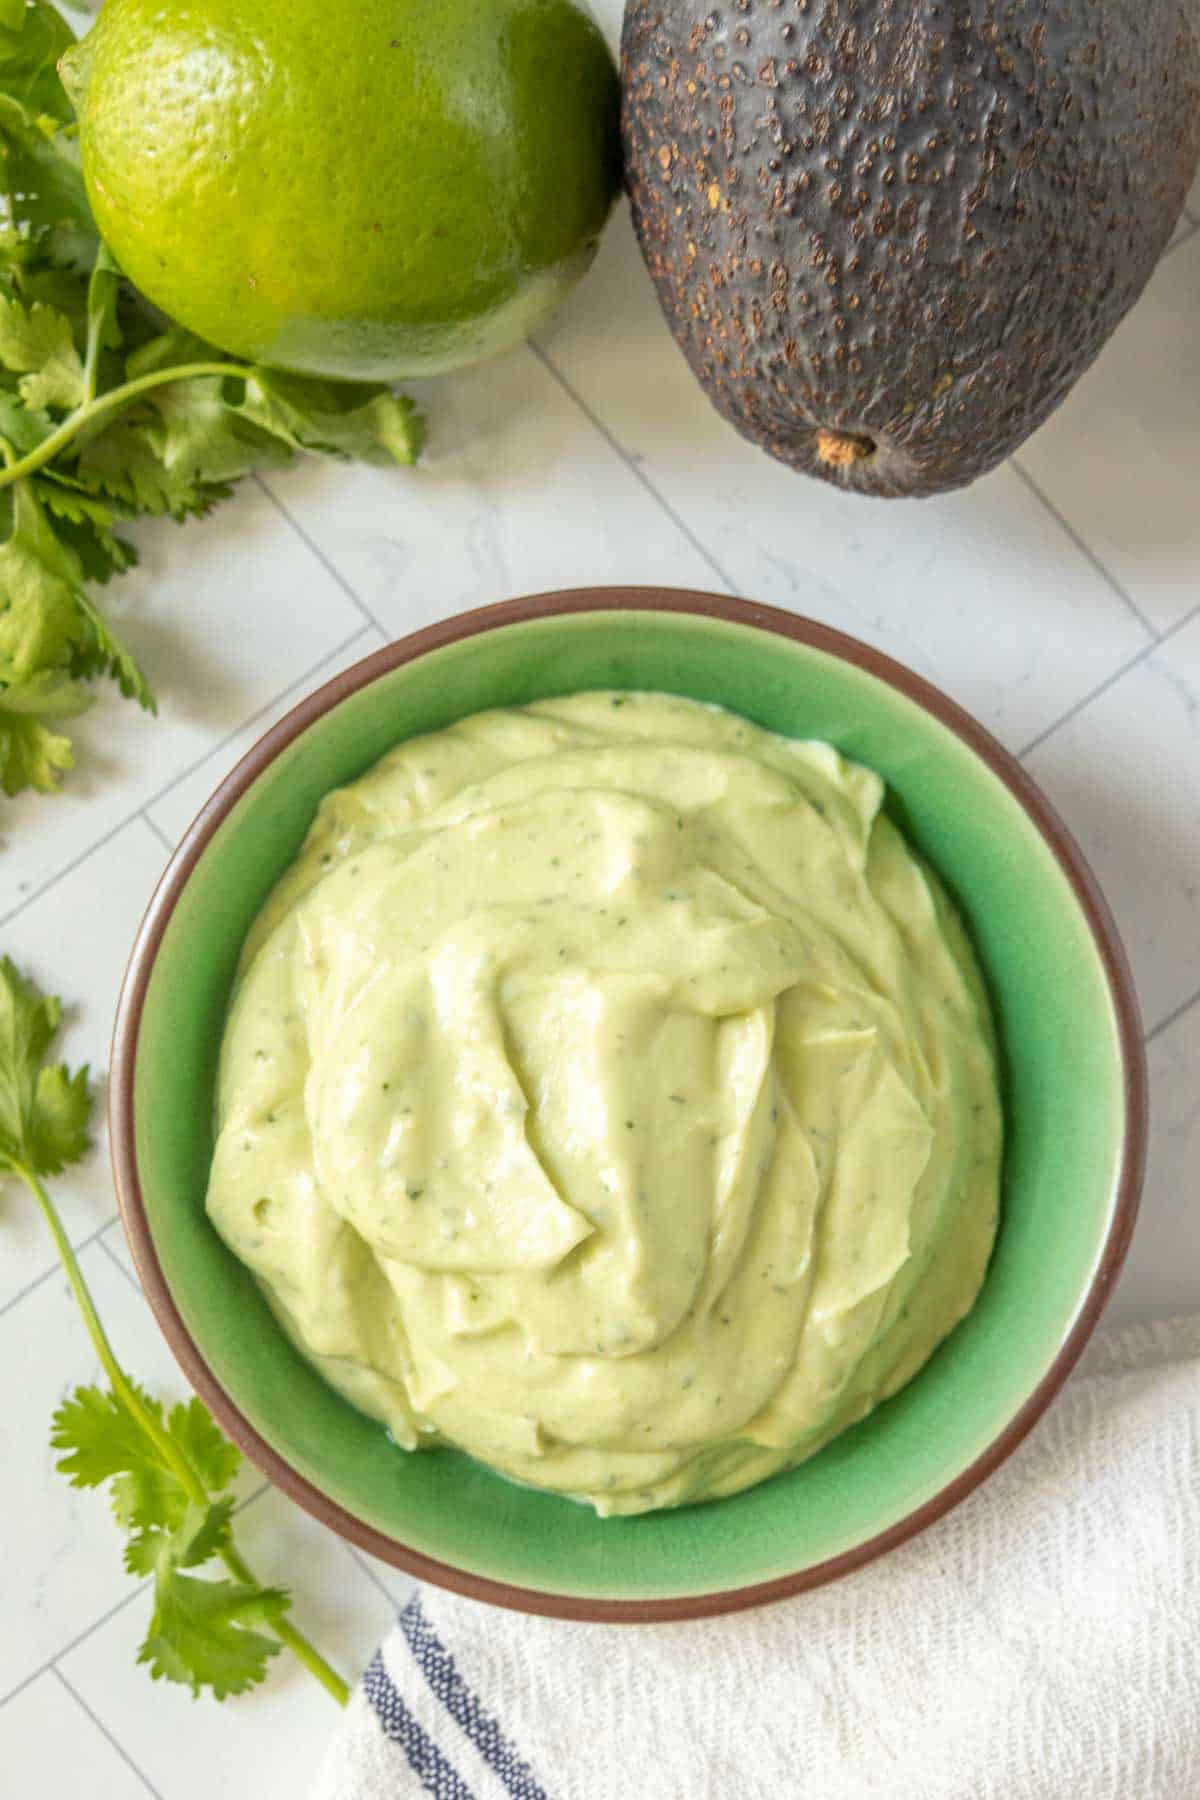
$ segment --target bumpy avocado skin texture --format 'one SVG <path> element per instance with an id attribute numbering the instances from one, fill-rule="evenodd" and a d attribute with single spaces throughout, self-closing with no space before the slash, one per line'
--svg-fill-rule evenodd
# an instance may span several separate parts
<path id="1" fill-rule="evenodd" d="M 1200 17 L 1187 0 L 639 0 L 629 0 L 622 41 L 623 135 L 635 228 L 666 315 L 692 369 L 720 413 L 748 438 L 791 467 L 870 495 L 926 496 L 965 485 L 1006 458 L 1059 404 L 1139 295 L 1172 233 L 1200 155 Z"/>

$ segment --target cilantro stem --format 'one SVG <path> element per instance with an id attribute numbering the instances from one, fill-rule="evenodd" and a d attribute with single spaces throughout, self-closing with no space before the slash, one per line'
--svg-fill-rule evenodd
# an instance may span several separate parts
<path id="1" fill-rule="evenodd" d="M 118 1361 L 99 1316 L 71 1244 L 52 1199 L 38 1176 L 22 1163 L 5 1158 L 8 1166 L 32 1193 L 47 1225 L 95 1351 L 116 1395 L 135 1418 L 193 1503 L 206 1506 L 210 1497 L 187 1456 L 156 1421 Z M 342 1707 L 349 1701 L 350 1688 L 304 1636 L 284 1619 L 271 1627 L 281 1642 Z M 236 1580 L 255 1587 L 261 1585 L 240 1553 L 230 1543 L 219 1551 L 222 1561 Z"/>
<path id="2" fill-rule="evenodd" d="M 39 470 L 54 459 L 86 427 L 120 410 L 145 393 L 180 380 L 203 376 L 232 377 L 245 380 L 248 372 L 246 364 L 196 362 L 154 371 L 85 401 L 33 450 L 20 459 L 0 469 L 0 490 Z"/>
<path id="3" fill-rule="evenodd" d="M 280 1641 L 312 1676 L 322 1685 L 339 1706 L 346 1707 L 350 1698 L 350 1688 L 309 1640 L 285 1619 L 280 1619 L 270 1627 Z M 237 1579 L 254 1586 L 261 1585 L 239 1553 L 230 1545 L 221 1551 L 222 1559 L 230 1572 Z"/>
<path id="4" fill-rule="evenodd" d="M 94 404 L 99 371 L 99 359 L 102 346 L 99 332 L 94 330 L 89 333 L 83 372 L 84 397 L 83 406 Z"/>
<path id="5" fill-rule="evenodd" d="M 116 1358 L 57 1210 L 42 1182 L 32 1171 L 19 1163 L 11 1163 L 10 1167 L 32 1193 L 42 1212 L 95 1350 L 114 1390 L 145 1427 L 148 1423 L 141 1402 Z"/>

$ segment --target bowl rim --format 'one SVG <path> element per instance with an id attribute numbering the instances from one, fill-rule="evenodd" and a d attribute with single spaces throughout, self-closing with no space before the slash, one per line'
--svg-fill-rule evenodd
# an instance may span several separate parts
<path id="1" fill-rule="evenodd" d="M 387 1563 L 469 1598 L 529 1613 L 596 1622 L 650 1623 L 695 1619 L 780 1601 L 855 1571 L 928 1527 L 969 1495 L 1016 1449 L 1045 1411 L 1078 1360 L 1106 1304 L 1125 1260 L 1138 1209 L 1147 1151 L 1148 1089 L 1146 1054 L 1134 981 L 1114 920 L 1089 864 L 1056 811 L 1013 755 L 962 707 L 926 680 L 884 653 L 828 625 L 772 606 L 690 589 L 619 585 L 556 590 L 464 611 L 397 639 L 350 666 L 302 699 L 256 741 L 217 787 L 183 836 L 155 889 L 133 944 L 118 1003 L 111 1048 L 108 1110 L 111 1158 L 120 1212 L 138 1274 L 154 1315 L 184 1373 L 225 1431 L 274 1484 L 334 1532 Z M 428 1556 L 356 1517 L 301 1474 L 262 1437 L 214 1376 L 174 1302 L 154 1245 L 138 1174 L 135 1135 L 134 1078 L 141 1015 L 158 951 L 176 905 L 198 861 L 240 798 L 284 749 L 345 699 L 386 674 L 445 646 L 506 626 L 557 616 L 629 611 L 686 614 L 768 632 L 847 662 L 901 693 L 961 739 L 1012 793 L 1051 851 L 1073 892 L 1104 970 L 1116 1024 L 1125 1102 L 1125 1128 L 1115 1203 L 1100 1255 L 1075 1317 L 1048 1370 L 1016 1414 L 976 1458 L 921 1505 L 871 1538 L 800 1572 L 706 1594 L 629 1600 L 555 1594 L 467 1571 Z"/>

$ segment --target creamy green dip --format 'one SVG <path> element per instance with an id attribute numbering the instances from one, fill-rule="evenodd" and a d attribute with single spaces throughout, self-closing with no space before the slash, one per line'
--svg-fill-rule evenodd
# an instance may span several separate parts
<path id="1" fill-rule="evenodd" d="M 977 1298 L 997 1226 L 1001 1123 L 988 1007 L 965 935 L 940 888 L 881 812 L 882 782 L 823 743 L 783 740 L 718 709 L 658 694 L 592 693 L 476 717 L 398 748 L 361 779 L 325 798 L 303 850 L 252 928 L 225 1036 L 208 1209 L 223 1238 L 256 1275 L 289 1335 L 326 1379 L 410 1449 L 450 1441 L 513 1478 L 625 1514 L 731 1493 L 804 1458 L 909 1380 Z"/>

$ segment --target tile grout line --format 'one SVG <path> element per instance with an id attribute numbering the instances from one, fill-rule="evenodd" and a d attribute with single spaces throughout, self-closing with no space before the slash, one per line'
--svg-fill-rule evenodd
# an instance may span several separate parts
<path id="1" fill-rule="evenodd" d="M 165 833 L 161 830 L 150 816 L 147 808 L 143 807 L 138 815 L 167 851 L 172 854 L 176 846 L 170 841 Z"/>
<path id="2" fill-rule="evenodd" d="M 81 1632 L 6 1692 L 0 1695 L 0 1709 L 28 1688 L 43 1675 L 56 1668 L 57 1662 L 72 1653 L 152 1586 L 152 1576 L 140 1581 L 125 1595 Z"/>
<path id="3" fill-rule="evenodd" d="M 1165 646 L 1186 627 L 1200 616 L 1200 603 L 1185 614 L 1170 627 L 1154 638 L 1086 694 L 1058 719 L 1045 728 L 1016 752 L 1017 759 L 1021 761 L 1044 744 L 1054 733 L 1077 717 L 1097 699 L 1110 690 L 1128 673 L 1149 659 L 1152 655 Z"/>
<path id="4" fill-rule="evenodd" d="M 1101 559 L 1020 463 L 1018 454 L 1009 459 L 1013 471 L 1060 527 L 1077 549 L 1110 588 L 1123 602 L 1128 610 L 1154 641 L 1159 635 L 1133 599 L 1111 573 Z"/>
<path id="5" fill-rule="evenodd" d="M 138 811 L 146 811 L 185 781 L 213 756 L 218 754 L 232 743 L 248 728 L 262 720 L 291 695 L 304 687 L 323 669 L 341 655 L 371 629 L 364 624 L 329 650 L 316 662 L 303 671 L 284 689 L 246 718 L 145 800 Z"/>
<path id="6" fill-rule="evenodd" d="M 548 353 L 535 341 L 530 340 L 527 347 L 573 403 L 690 545 L 717 577 L 728 594 L 736 596 L 739 591 L 715 558 L 637 463 L 630 456 L 616 437 L 578 393 L 557 367 Z"/>
<path id="7" fill-rule="evenodd" d="M 0 1696 L 0 1710 L 49 1672 L 59 1673 L 57 1662 L 71 1654 L 137 1599 L 152 1587 L 152 1577 L 136 1582 L 130 1591 L 98 1617 L 80 1633 Z M 239 1514 L 273 1488 L 267 1479 L 254 1492 L 238 1503 L 235 1512 Z"/>
<path id="8" fill-rule="evenodd" d="M 264 1478 L 255 1490 L 237 1502 L 234 1507 L 234 1516 L 239 1516 L 269 1492 L 275 1491 L 273 1485 L 269 1479 Z"/>
<path id="9" fill-rule="evenodd" d="M 117 1754 L 155 1800 L 163 1800 L 162 1796 L 132 1759 L 122 1745 L 88 1704 L 55 1663 L 50 1670 L 74 1702 L 106 1739 Z"/>
<path id="10" fill-rule="evenodd" d="M 132 822 L 136 813 L 123 818 L 98 838 L 90 842 L 87 848 L 72 859 L 45 882 L 27 894 L 0 919 L 0 929 L 4 928 L 47 892 L 52 886 L 79 867 L 94 853 L 104 847 Z"/>
<path id="11" fill-rule="evenodd" d="M 255 474 L 253 478 L 262 493 L 348 598 L 366 621 L 382 634 L 385 640 L 390 642 L 394 634 L 387 630 L 341 572 L 294 516 L 292 512 L 259 475 Z"/>
<path id="12" fill-rule="evenodd" d="M 14 1307 L 61 1271 L 61 1264 L 56 1258 L 51 1266 L 15 1294 L 11 1296 L 0 1305 L 0 1318 Z M 77 1242 L 72 1242 L 72 1248 L 77 1256 L 105 1233 L 120 1215 L 114 1214 L 85 1237 Z"/>
<path id="13" fill-rule="evenodd" d="M 141 1299 L 145 1298 L 143 1291 L 139 1282 L 112 1248 L 102 1238 L 99 1247 L 113 1265 L 130 1284 Z"/>
<path id="14" fill-rule="evenodd" d="M 227 747 L 244 731 L 264 718 L 370 630 L 371 626 L 365 623 L 343 641 L 325 653 L 320 660 L 295 678 L 292 682 L 200 755 L 78 855 L 59 869 L 0 918 L 0 929 L 4 928 L 135 821 L 140 815 L 183 783 L 207 761 Z"/>
<path id="15" fill-rule="evenodd" d="M 1167 1031 L 1200 1003 L 1200 988 L 1155 1024 L 1145 1035 L 1144 1041 L 1148 1045 Z"/>
<path id="16" fill-rule="evenodd" d="M 358 1548 L 347 1540 L 343 1540 L 349 1555 L 364 1575 L 393 1608 L 399 1610 L 398 1602 L 375 1571 L 364 1559 Z"/>

